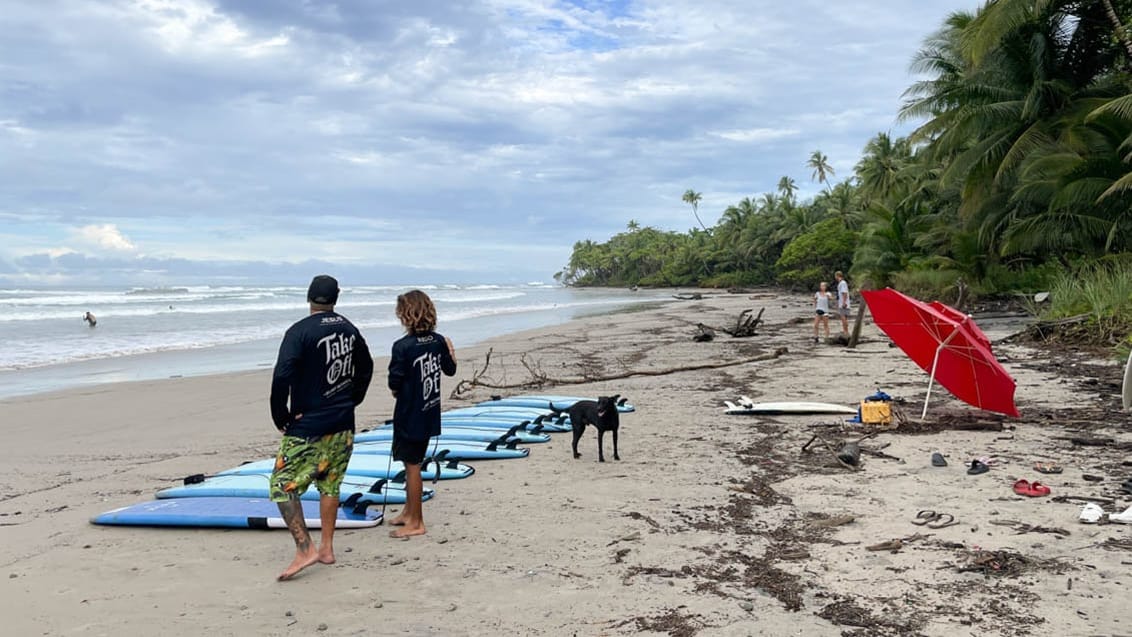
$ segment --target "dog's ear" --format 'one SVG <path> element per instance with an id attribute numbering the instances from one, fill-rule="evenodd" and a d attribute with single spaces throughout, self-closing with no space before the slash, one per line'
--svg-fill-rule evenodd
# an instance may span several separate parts
<path id="1" fill-rule="evenodd" d="M 617 395 L 612 396 L 610 400 L 615 404 L 619 404 L 620 394 L 615 394 Z"/>

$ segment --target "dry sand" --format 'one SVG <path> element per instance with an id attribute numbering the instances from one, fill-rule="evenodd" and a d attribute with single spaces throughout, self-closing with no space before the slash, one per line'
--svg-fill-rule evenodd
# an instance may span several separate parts
<path id="1" fill-rule="evenodd" d="M 581 442 L 582 460 L 570 458 L 568 434 L 559 434 L 522 461 L 479 463 L 474 478 L 436 484 L 438 496 L 424 506 L 429 535 L 407 541 L 391 540 L 383 528 L 338 532 L 338 565 L 313 567 L 288 584 L 273 579 L 291 557 L 292 543 L 284 531 L 155 530 L 91 526 L 90 515 L 144 499 L 190 473 L 215 471 L 273 454 L 277 438 L 267 413 L 268 374 L 260 372 L 106 386 L 0 401 L 5 445 L 0 446 L 0 603 L 6 635 L 309 635 L 623 635 L 651 629 L 674 635 L 1132 635 L 1124 602 L 1132 585 L 1132 526 L 1077 524 L 1079 503 L 1017 497 L 1010 488 L 1015 478 L 1046 479 L 1054 494 L 1113 498 L 1119 511 L 1130 503 L 1115 485 L 1130 475 L 1128 417 L 1112 411 L 1116 364 L 1080 362 L 1015 345 L 997 348 L 1016 377 L 1023 416 L 1004 431 L 933 430 L 882 434 L 862 444 L 902 460 L 864 455 L 860 472 L 840 467 L 822 445 L 809 455 L 798 452 L 815 431 L 832 441 L 860 437 L 827 417 L 723 417 L 721 402 L 745 394 L 758 399 L 807 399 L 852 404 L 879 387 L 909 401 L 904 411 L 916 412 L 927 378 L 869 324 L 857 350 L 810 343 L 808 299 L 766 292 L 750 297 L 725 295 L 576 321 L 459 350 L 460 378 L 467 378 L 493 346 L 494 378 L 515 383 L 525 378 L 520 352 L 553 378 L 667 368 L 750 358 L 784 346 L 790 351 L 776 359 L 722 368 L 554 388 L 547 392 L 627 395 L 639 410 L 622 417 L 621 461 L 598 464 L 592 429 Z M 766 328 L 754 338 L 692 343 L 694 323 L 724 324 L 749 307 L 766 307 Z M 372 423 L 389 415 L 392 405 L 380 373 L 361 412 L 361 422 Z M 921 508 L 952 513 L 961 524 L 933 531 L 909 523 Z M 974 413 L 939 391 L 938 422 L 967 423 Z M 999 465 L 985 476 L 966 476 L 962 463 L 976 456 L 994 456 Z M 1113 436 L 1117 445 L 1081 448 L 1058 436 Z M 1039 459 L 1063 463 L 1064 474 L 1041 477 L 1030 468 Z M 897 553 L 866 551 L 865 545 L 905 537 Z M 823 528 L 819 522 L 841 513 L 856 516 L 848 525 Z M 948 455 L 950 467 L 928 465 L 932 450 Z M 445 405 L 458 406 L 493 393 L 485 389 Z M 1019 533 L 1024 524 L 1064 531 Z M 1104 476 L 1101 483 L 1083 482 L 1082 472 Z"/>

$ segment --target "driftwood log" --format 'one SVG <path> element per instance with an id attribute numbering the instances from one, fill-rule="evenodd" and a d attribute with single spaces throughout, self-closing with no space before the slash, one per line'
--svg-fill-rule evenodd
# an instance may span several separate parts
<path id="1" fill-rule="evenodd" d="M 676 294 L 672 295 L 674 299 L 679 300 L 702 300 L 704 296 L 700 293 L 685 293 L 681 294 Z"/>
<path id="2" fill-rule="evenodd" d="M 698 342 L 709 342 L 714 340 L 716 333 L 714 329 L 702 323 L 698 323 L 697 326 L 699 332 L 693 336 L 693 341 Z"/>
<path id="3" fill-rule="evenodd" d="M 528 373 L 528 379 L 517 383 L 499 383 L 487 376 L 487 372 L 491 364 L 493 349 L 489 349 L 485 356 L 484 364 L 480 369 L 474 370 L 471 379 L 461 379 L 449 396 L 456 398 L 477 388 L 499 389 L 503 390 L 540 388 L 546 386 L 576 385 L 611 381 L 643 376 L 648 377 L 664 376 L 676 373 L 712 369 L 717 369 L 776 359 L 789 352 L 788 348 L 780 347 L 771 352 L 752 357 L 722 362 L 690 365 L 654 370 L 631 370 L 621 373 L 607 375 L 584 373 L 581 377 L 567 378 L 552 377 L 542 370 L 540 362 L 530 360 L 525 353 L 520 355 L 519 360 Z"/>

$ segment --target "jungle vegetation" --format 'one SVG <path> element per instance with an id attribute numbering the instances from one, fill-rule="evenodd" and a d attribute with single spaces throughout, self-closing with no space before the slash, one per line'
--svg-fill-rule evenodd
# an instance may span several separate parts
<path id="1" fill-rule="evenodd" d="M 626 229 L 605 241 L 579 240 L 559 280 L 571 285 L 724 287 L 765 284 L 812 288 L 838 268 L 849 272 L 855 288 L 893 286 L 911 294 L 944 298 L 961 281 L 980 294 L 1046 290 L 1092 277 L 1105 282 L 1132 270 L 1132 35 L 1132 0 L 991 0 L 975 13 L 954 12 L 912 58 L 911 69 L 921 79 L 908 88 L 898 118 L 914 129 L 904 138 L 880 132 L 865 145 L 852 175 L 836 175 L 824 153 L 815 150 L 802 166 L 821 191 L 814 197 L 799 200 L 796 179 L 783 175 L 773 191 L 729 204 L 712 227 L 699 222 L 688 232 L 666 231 L 629 221 Z M 712 217 L 699 207 L 703 194 L 689 188 L 681 198 L 698 220 Z"/>

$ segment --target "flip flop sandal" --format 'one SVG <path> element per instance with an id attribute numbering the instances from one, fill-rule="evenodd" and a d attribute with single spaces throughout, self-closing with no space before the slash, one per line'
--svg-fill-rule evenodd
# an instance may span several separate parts
<path id="1" fill-rule="evenodd" d="M 978 460 L 972 460 L 967 471 L 968 475 L 977 475 L 985 473 L 989 471 L 989 466 L 986 464 Z"/>
<path id="2" fill-rule="evenodd" d="M 1037 472 L 1045 474 L 1059 474 L 1063 472 L 1063 468 L 1055 464 L 1045 463 L 1035 463 L 1034 468 Z"/>
<path id="3" fill-rule="evenodd" d="M 1030 484 L 1030 492 L 1025 495 L 1032 497 L 1039 497 L 1051 495 L 1051 489 L 1047 486 L 1046 486 L 1036 481 Z"/>
<path id="4" fill-rule="evenodd" d="M 929 523 L 939 519 L 940 515 L 933 511 L 929 510 L 923 510 L 918 513 L 915 519 L 911 521 L 912 524 L 920 526 L 928 525 Z"/>
<path id="5" fill-rule="evenodd" d="M 959 524 L 955 519 L 953 515 L 946 513 L 938 514 L 933 522 L 926 525 L 927 528 L 934 529 L 940 529 Z M 943 521 L 945 517 L 947 521 Z"/>
<path id="6" fill-rule="evenodd" d="M 931 462 L 932 466 L 939 467 L 943 467 L 948 465 L 947 461 L 942 454 L 938 452 L 934 452 L 931 456 Z"/>
<path id="7" fill-rule="evenodd" d="M 1088 482 L 1100 482 L 1104 480 L 1103 476 L 1099 476 L 1088 474 L 1083 474 L 1082 479 Z"/>
<path id="8" fill-rule="evenodd" d="M 1013 486 L 1013 491 L 1017 494 L 1027 496 L 1031 496 L 1031 484 L 1026 479 L 1018 479 Z"/>

